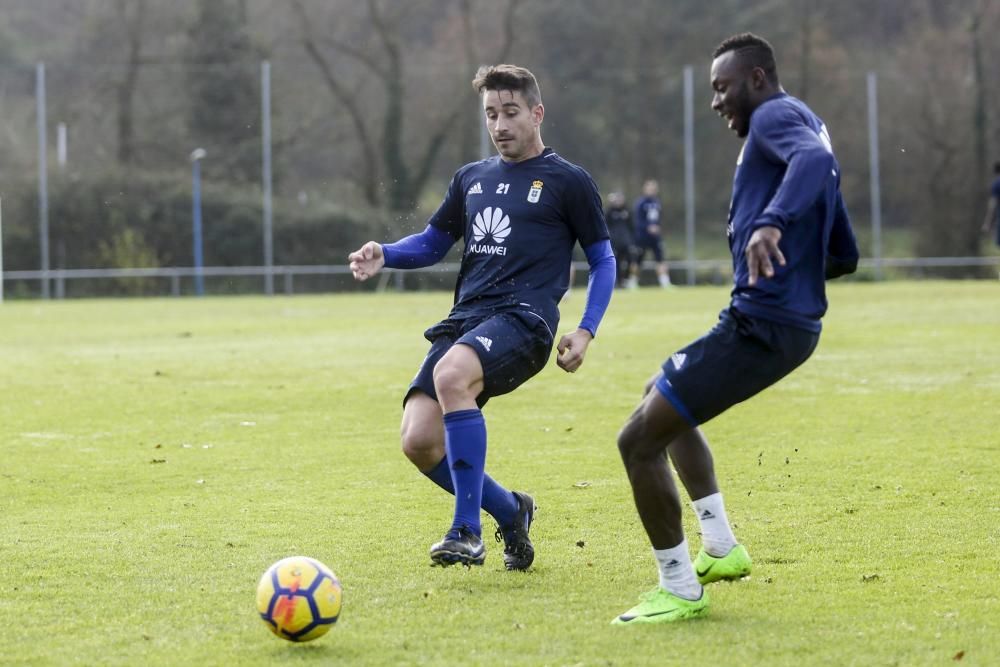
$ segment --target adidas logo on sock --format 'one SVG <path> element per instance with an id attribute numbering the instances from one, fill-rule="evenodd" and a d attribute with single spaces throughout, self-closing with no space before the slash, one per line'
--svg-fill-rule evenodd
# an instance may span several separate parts
<path id="1" fill-rule="evenodd" d="M 671 360 L 676 370 L 680 370 L 686 361 L 686 353 L 675 353 L 671 356 Z"/>
<path id="2" fill-rule="evenodd" d="M 483 190 L 480 182 L 476 182 L 467 192 L 468 195 L 478 194 L 482 194 Z"/>
<path id="3" fill-rule="evenodd" d="M 700 519 L 704 520 L 707 519 L 711 519 L 715 518 L 715 516 L 710 510 L 706 509 L 700 514 Z"/>
<path id="4" fill-rule="evenodd" d="M 477 336 L 476 339 L 486 350 L 488 352 L 489 352 L 493 341 L 489 338 L 482 336 Z"/>
<path id="5" fill-rule="evenodd" d="M 672 560 L 665 564 L 664 567 L 670 568 L 679 566 L 681 562 L 675 559 L 672 559 Z"/>

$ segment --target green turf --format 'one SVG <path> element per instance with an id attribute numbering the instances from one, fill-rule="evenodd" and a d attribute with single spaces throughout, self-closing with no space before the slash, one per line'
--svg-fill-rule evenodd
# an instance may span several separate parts
<path id="1" fill-rule="evenodd" d="M 812 360 L 779 385 L 706 425 L 731 517 L 757 564 L 751 580 L 714 586 L 708 619 L 667 627 L 611 627 L 608 622 L 656 582 L 655 570 L 615 448 L 616 433 L 661 359 L 709 327 L 728 296 L 720 287 L 618 293 L 581 372 L 568 376 L 552 365 L 511 396 L 495 399 L 486 410 L 490 439 L 488 468 L 500 481 L 534 494 L 540 508 L 533 534 L 538 555 L 530 573 L 506 573 L 496 544 L 480 570 L 429 568 L 427 550 L 449 524 L 452 501 L 414 471 L 398 451 L 399 399 L 427 348 L 420 332 L 448 310 L 449 293 L 312 297 L 7 303 L 0 307 L 0 443 L 0 664 L 162 665 L 347 664 L 618 665 L 891 665 L 998 664 L 1000 639 L 1000 284 L 926 282 L 833 285 L 824 338 Z M 339 626 L 313 644 L 293 645 L 273 637 L 254 614 L 255 581 L 272 562 L 297 553 L 326 562 L 342 579 L 346 602 Z M 564 331 L 580 314 L 584 293 L 576 290 L 564 307 Z M 698 546 L 694 520 L 686 514 L 692 550 Z"/>

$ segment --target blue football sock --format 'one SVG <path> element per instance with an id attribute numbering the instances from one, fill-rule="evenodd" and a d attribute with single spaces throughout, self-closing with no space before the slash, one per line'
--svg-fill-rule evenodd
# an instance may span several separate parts
<path id="1" fill-rule="evenodd" d="M 513 494 L 498 483 L 489 474 L 484 474 L 481 507 L 494 518 L 500 526 L 509 526 L 515 521 L 518 504 Z M 441 488 L 454 496 L 454 488 L 448 463 L 447 457 L 444 457 L 433 469 L 422 473 Z"/>
<path id="2" fill-rule="evenodd" d="M 477 534 L 481 536 L 480 511 L 482 498 L 487 439 L 485 423 L 481 411 L 477 409 L 467 409 L 444 414 L 445 445 L 455 496 L 455 513 L 452 528 L 458 528 L 464 525 Z"/>

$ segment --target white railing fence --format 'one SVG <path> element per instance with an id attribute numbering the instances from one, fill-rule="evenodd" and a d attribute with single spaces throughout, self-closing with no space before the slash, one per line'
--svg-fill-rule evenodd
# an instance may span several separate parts
<path id="1" fill-rule="evenodd" d="M 335 265 L 286 265 L 226 267 L 182 267 L 30 270 L 3 272 L 0 293 L 10 294 L 9 286 L 17 282 L 33 284 L 31 291 L 36 294 L 47 294 L 46 282 L 55 298 L 66 298 L 68 282 L 83 280 L 141 279 L 166 279 L 168 286 L 163 295 L 181 296 L 190 292 L 183 289 L 184 280 L 192 282 L 199 276 L 206 278 L 261 278 L 260 293 L 270 293 L 269 285 L 275 285 L 275 290 L 289 295 L 295 294 L 295 277 L 318 276 L 348 276 L 351 272 L 345 264 Z M 897 269 L 920 275 L 920 269 L 995 267 L 1000 271 L 1000 256 L 985 257 L 947 257 L 863 258 L 859 263 L 859 271 L 855 279 L 872 277 L 872 273 L 880 274 L 886 269 Z M 675 260 L 670 262 L 671 272 L 693 272 L 702 278 L 698 282 L 720 283 L 731 279 L 731 261 L 727 259 Z M 407 271 L 384 270 L 376 284 L 378 289 L 385 289 L 391 281 L 398 289 L 404 286 L 406 273 L 456 273 L 460 265 L 455 262 L 446 262 L 429 267 Z M 574 262 L 578 275 L 585 276 L 588 267 L 586 262 Z M 642 269 L 651 273 L 656 265 L 651 262 L 645 262 Z M 334 286 L 321 291 L 338 291 Z"/>

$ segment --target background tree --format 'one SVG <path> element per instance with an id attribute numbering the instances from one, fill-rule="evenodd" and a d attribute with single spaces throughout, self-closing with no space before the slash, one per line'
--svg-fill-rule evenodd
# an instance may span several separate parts
<path id="1" fill-rule="evenodd" d="M 205 163 L 207 172 L 232 181 L 260 182 L 260 98 L 259 69 L 262 53 L 252 44 L 240 11 L 241 3 L 230 0 L 199 0 L 196 13 L 188 31 L 189 42 L 187 80 L 190 93 L 189 124 L 192 146 L 201 146 L 207 150 L 209 158 Z"/>
<path id="2" fill-rule="evenodd" d="M 172 3 L 132 0 L 8 0 L 0 17 L 0 183 L 5 210 L 4 257 L 8 268 L 37 268 L 37 160 L 34 63 L 45 61 L 48 83 L 53 264 L 65 246 L 65 266 L 94 266 L 136 255 L 107 248 L 131 248 L 144 239 L 163 266 L 189 263 L 190 150 L 200 145 L 210 151 L 205 166 L 211 206 L 205 229 L 230 231 L 212 261 L 253 264 L 259 261 L 260 174 L 259 65 L 265 52 L 273 66 L 276 229 L 288 240 L 285 261 L 312 263 L 340 261 L 342 243 L 350 245 L 355 236 L 417 228 L 437 204 L 454 167 L 479 158 L 482 115 L 468 81 L 477 65 L 505 60 L 528 66 L 540 79 L 548 112 L 543 136 L 557 151 L 591 171 L 603 192 L 622 188 L 631 199 L 647 176 L 659 179 L 665 201 L 668 247 L 678 252 L 684 208 L 682 68 L 694 68 L 697 224 L 701 257 L 722 257 L 727 252 L 722 232 L 739 143 L 710 108 L 709 68 L 713 46 L 730 34 L 751 29 L 773 41 L 785 89 L 806 98 L 831 129 L 843 173 L 843 188 L 866 253 L 870 252 L 866 73 L 874 70 L 879 81 L 883 221 L 895 254 L 975 254 L 994 251 L 978 231 L 991 162 L 1000 158 L 1000 86 L 1000 39 L 1000 4 L 994 0 L 844 0 L 833 4 L 810 0 L 642 0 L 610 4 L 601 0 L 552 0 L 543 3 L 479 0 L 184 0 Z M 70 125 L 70 165 L 60 171 L 53 157 L 56 122 Z M 228 242 L 244 224 L 245 243 Z"/>
<path id="3" fill-rule="evenodd" d="M 385 4 L 368 0 L 365 15 L 346 32 L 336 24 L 321 38 L 313 27 L 316 20 L 300 0 L 292 3 L 300 20 L 303 48 L 320 71 L 330 94 L 349 117 L 361 150 L 359 179 L 368 204 L 395 212 L 408 212 L 416 205 L 446 141 L 460 119 L 471 114 L 473 96 L 468 93 L 472 73 L 456 70 L 443 77 L 411 65 L 410 55 L 428 43 L 426 35 L 445 36 L 446 42 L 434 44 L 438 53 L 449 53 L 459 47 L 467 67 L 479 54 L 470 2 Z M 502 39 L 491 62 L 505 61 L 514 39 L 514 14 L 518 0 L 508 0 L 500 26 Z M 350 84 L 342 69 L 334 66 L 334 56 L 347 57 L 363 67 L 364 73 Z M 374 112 L 363 94 L 364 77 L 372 77 L 379 85 L 378 111 Z M 464 146 L 470 146 L 466 130 Z"/>

